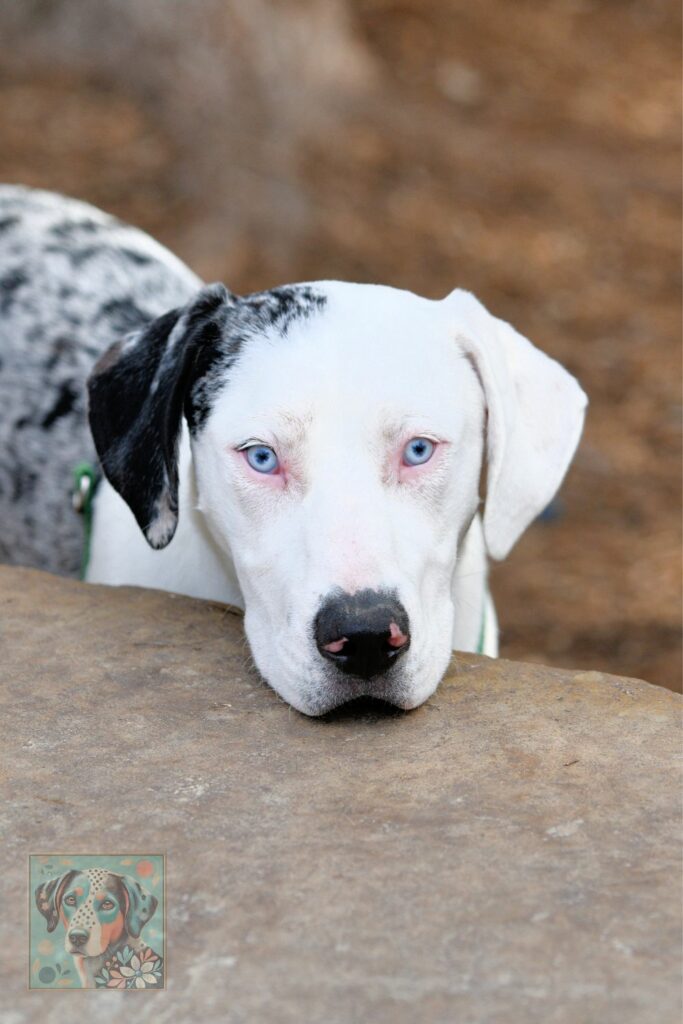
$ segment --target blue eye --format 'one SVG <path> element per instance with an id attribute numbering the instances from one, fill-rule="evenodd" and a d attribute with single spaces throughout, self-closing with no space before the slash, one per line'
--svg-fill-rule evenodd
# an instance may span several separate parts
<path id="1" fill-rule="evenodd" d="M 249 464 L 252 468 L 258 472 L 266 474 L 271 474 L 275 472 L 279 465 L 278 457 L 273 449 L 264 445 L 254 445 L 246 448 L 246 457 Z"/>
<path id="2" fill-rule="evenodd" d="M 420 465 L 429 461 L 433 454 L 435 447 L 435 443 L 424 437 L 418 437 L 412 439 L 406 446 L 403 453 L 403 461 L 408 465 Z"/>

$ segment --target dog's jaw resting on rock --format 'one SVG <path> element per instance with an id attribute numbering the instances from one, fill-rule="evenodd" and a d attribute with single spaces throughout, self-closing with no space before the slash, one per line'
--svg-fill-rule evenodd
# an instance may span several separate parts
<path id="1" fill-rule="evenodd" d="M 239 298 L 220 285 L 203 287 L 121 337 L 100 359 L 90 377 L 90 423 L 105 476 L 95 501 L 89 581 L 150 586 L 233 603 L 245 609 L 245 626 L 256 667 L 280 695 L 305 714 L 320 714 L 356 696 L 373 695 L 407 709 L 417 706 L 435 691 L 453 648 L 497 654 L 496 618 L 486 587 L 487 554 L 502 559 L 559 487 L 580 437 L 587 399 L 572 376 L 463 291 L 436 302 L 390 287 L 314 281 Z M 335 600 L 337 634 L 316 640 L 316 615 Z M 486 468 L 486 501 L 480 516 L 479 480 Z M 350 599 L 359 592 L 370 595 L 362 606 Z M 390 640 L 403 636 L 399 650 Z"/>

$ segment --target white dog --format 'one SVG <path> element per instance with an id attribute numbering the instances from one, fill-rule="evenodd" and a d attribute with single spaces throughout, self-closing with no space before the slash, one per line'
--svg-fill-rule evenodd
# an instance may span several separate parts
<path id="1" fill-rule="evenodd" d="M 586 400 L 575 379 L 506 324 L 490 315 L 473 296 L 458 290 L 439 303 L 385 287 L 324 282 L 236 301 L 219 285 L 204 289 L 193 303 L 108 352 L 90 380 L 91 424 L 103 467 L 115 488 L 106 485 L 97 499 L 89 580 L 110 583 L 137 583 L 230 602 L 244 608 L 246 631 L 259 672 L 288 702 L 307 714 L 320 714 L 353 697 L 372 694 L 405 708 L 415 708 L 434 692 L 454 649 L 497 654 L 496 619 L 486 587 L 486 551 L 500 560 L 556 492 L 580 438 Z M 483 523 L 479 516 L 479 483 L 485 446 L 489 467 Z"/>
<path id="2" fill-rule="evenodd" d="M 454 649 L 497 655 L 497 625 L 487 586 L 487 554 L 501 560 L 558 489 L 581 435 L 587 398 L 573 377 L 463 290 L 436 302 L 388 287 L 329 282 L 287 286 L 240 298 L 221 285 L 195 286 L 169 253 L 167 274 L 175 273 L 182 305 L 124 334 L 100 359 L 88 381 L 90 425 L 106 480 L 96 495 L 88 580 L 108 584 L 139 584 L 227 602 L 244 608 L 246 632 L 258 671 L 281 696 L 302 712 L 317 716 L 358 695 L 374 695 L 408 710 L 434 693 Z M 142 253 L 126 279 L 163 264 L 162 250 L 120 224 L 108 230 L 105 216 L 91 210 L 85 264 L 96 260 L 96 245 L 119 246 Z M 486 466 L 486 504 L 480 519 L 480 478 Z M 60 247 L 68 244 L 68 230 L 61 228 Z"/>

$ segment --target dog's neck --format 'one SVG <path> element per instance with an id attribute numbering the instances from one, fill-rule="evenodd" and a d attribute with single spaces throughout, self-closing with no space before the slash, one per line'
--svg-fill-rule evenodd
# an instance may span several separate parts
<path id="1" fill-rule="evenodd" d="M 88 957 L 75 954 L 73 956 L 76 969 L 84 988 L 96 988 L 95 977 L 100 974 L 106 963 L 120 950 L 127 946 L 135 952 L 140 952 L 146 945 L 141 938 L 135 939 L 124 932 L 116 942 L 112 944 L 99 956 Z"/>

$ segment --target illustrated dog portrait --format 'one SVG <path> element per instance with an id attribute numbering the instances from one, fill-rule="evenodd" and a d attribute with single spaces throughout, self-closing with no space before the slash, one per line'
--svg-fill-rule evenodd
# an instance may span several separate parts
<path id="1" fill-rule="evenodd" d="M 487 585 L 487 558 L 502 559 L 557 492 L 583 431 L 586 397 L 574 377 L 466 291 L 456 290 L 438 302 L 392 287 L 324 281 L 284 286 L 240 297 L 221 284 L 205 286 L 177 259 L 146 236 L 73 199 L 17 188 L 0 189 L 0 275 L 4 306 L 0 324 L 0 455 L 6 487 L 0 487 L 0 557 L 58 571 L 76 573 L 83 539 L 65 495 L 74 465 L 91 458 L 105 475 L 94 500 L 88 581 L 149 586 L 230 603 L 244 609 L 245 630 L 256 667 L 277 693 L 301 711 L 315 716 L 358 696 L 373 696 L 410 710 L 434 693 L 454 649 L 497 655 L 497 622 Z"/>
<path id="2" fill-rule="evenodd" d="M 64 929 L 64 949 L 72 956 L 82 987 L 143 988 L 162 984 L 162 960 L 141 938 L 141 932 L 156 912 L 157 899 L 133 878 L 100 867 L 81 871 L 73 869 L 38 886 L 35 892 L 36 906 L 47 922 L 47 931 L 51 933 L 61 924 Z"/>

